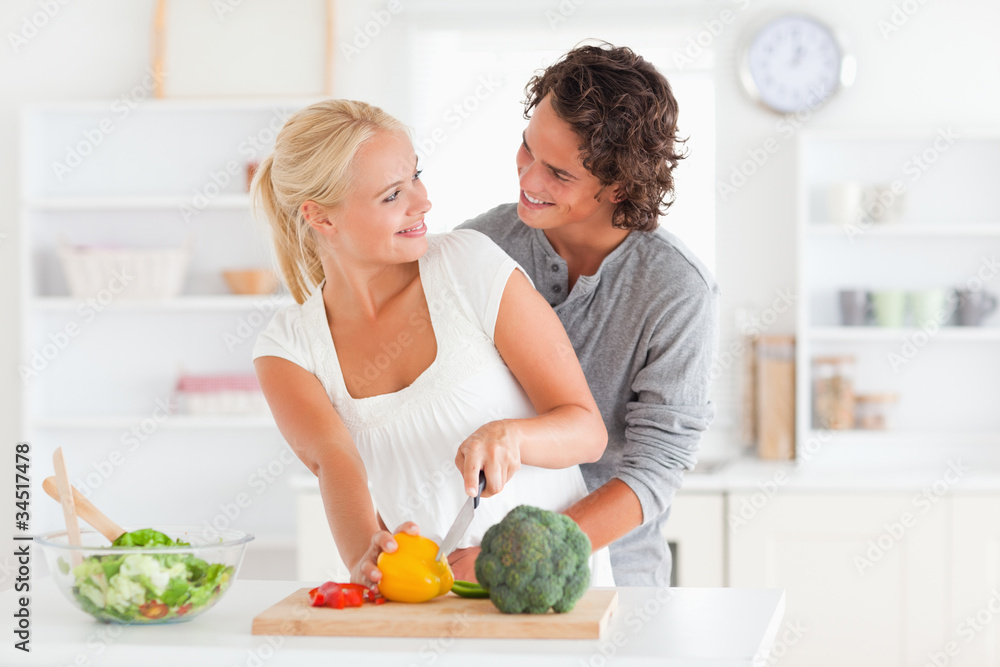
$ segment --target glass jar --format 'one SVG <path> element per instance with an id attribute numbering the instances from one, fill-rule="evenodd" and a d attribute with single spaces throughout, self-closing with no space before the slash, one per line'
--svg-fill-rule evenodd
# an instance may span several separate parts
<path id="1" fill-rule="evenodd" d="M 883 394 L 860 394 L 855 396 L 855 406 L 856 428 L 870 430 L 885 430 L 890 422 L 891 414 L 898 400 L 898 395 L 890 393 Z"/>
<path id="2" fill-rule="evenodd" d="M 757 453 L 760 458 L 770 460 L 793 460 L 795 443 L 795 338 L 791 336 L 761 336 L 757 341 L 757 412 L 756 416 L 757 430 Z"/>
<path id="3" fill-rule="evenodd" d="M 829 429 L 838 430 L 855 428 L 855 397 L 853 389 L 855 358 L 850 356 L 813 357 L 812 364 L 813 390 L 813 427 L 819 429 Z"/>

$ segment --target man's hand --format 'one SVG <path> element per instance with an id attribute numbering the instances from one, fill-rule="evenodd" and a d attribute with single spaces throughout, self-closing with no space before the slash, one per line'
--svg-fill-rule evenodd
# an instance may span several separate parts
<path id="1" fill-rule="evenodd" d="M 481 547 L 468 547 L 470 548 L 457 549 L 448 556 L 449 563 L 456 580 L 460 580 L 478 583 L 475 574 L 474 566 L 476 559 L 481 551 Z"/>

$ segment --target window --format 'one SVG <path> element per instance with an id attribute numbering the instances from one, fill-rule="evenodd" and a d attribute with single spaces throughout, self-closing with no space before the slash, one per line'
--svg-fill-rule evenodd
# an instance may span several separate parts
<path id="1" fill-rule="evenodd" d="M 427 222 L 433 232 L 445 231 L 499 204 L 516 200 L 518 190 L 515 156 L 526 121 L 523 117 L 524 86 L 535 71 L 553 62 L 577 43 L 555 38 L 552 33 L 529 33 L 515 26 L 476 31 L 436 27 L 438 21 L 427 21 L 427 28 L 413 27 L 409 41 L 410 112 L 405 116 L 413 125 L 415 145 L 433 207 Z M 708 267 L 714 271 L 715 249 L 714 159 L 715 151 L 715 95 L 711 69 L 702 62 L 679 71 L 674 64 L 674 50 L 664 46 L 662 30 L 654 36 L 647 29 L 622 27 L 604 38 L 616 44 L 628 45 L 659 68 L 667 76 L 680 105 L 680 134 L 687 137 L 688 156 L 676 170 L 676 202 L 661 222 L 661 227 L 678 235 Z"/>

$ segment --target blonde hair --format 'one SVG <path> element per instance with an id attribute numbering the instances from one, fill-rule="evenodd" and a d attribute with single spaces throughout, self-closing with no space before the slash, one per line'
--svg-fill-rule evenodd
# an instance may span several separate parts
<path id="1" fill-rule="evenodd" d="M 351 166 L 359 148 L 379 131 L 408 131 L 404 125 L 381 109 L 363 102 L 347 100 L 326 100 L 306 107 L 290 117 L 277 135 L 274 149 L 257 168 L 252 186 L 254 211 L 265 215 L 270 227 L 280 271 L 293 298 L 301 304 L 325 277 L 314 232 L 300 211 L 302 204 L 310 200 L 325 208 L 333 208 L 345 199 L 352 185 Z"/>

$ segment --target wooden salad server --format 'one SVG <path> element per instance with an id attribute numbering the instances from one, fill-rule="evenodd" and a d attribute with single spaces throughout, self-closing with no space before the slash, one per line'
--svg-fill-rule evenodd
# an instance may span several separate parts
<path id="1" fill-rule="evenodd" d="M 74 487 L 70 485 L 72 502 L 75 506 L 76 514 L 102 534 L 112 542 L 126 531 L 97 508 Z M 52 498 L 61 502 L 61 494 L 55 477 L 48 477 L 43 482 L 43 490 Z"/>
<path id="2" fill-rule="evenodd" d="M 60 495 L 60 501 L 62 505 L 64 517 L 67 528 L 67 541 L 70 546 L 81 546 L 81 538 L 77 519 L 76 510 L 70 490 L 72 488 L 69 481 L 61 446 L 53 454 L 53 462 L 55 473 L 56 486 L 63 491 Z M 75 567 L 82 562 L 82 554 L 75 550 L 70 553 L 72 566 Z"/>

